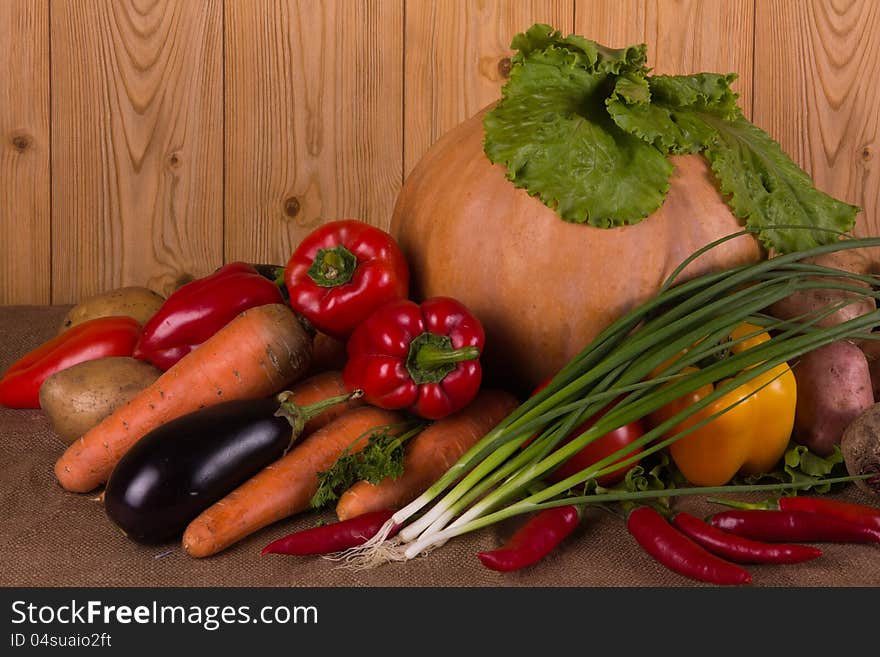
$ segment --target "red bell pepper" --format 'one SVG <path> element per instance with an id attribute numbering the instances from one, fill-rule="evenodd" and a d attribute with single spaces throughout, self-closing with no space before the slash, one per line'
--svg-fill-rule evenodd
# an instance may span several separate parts
<path id="1" fill-rule="evenodd" d="M 286 266 L 285 277 L 291 307 L 309 320 L 316 329 L 340 340 L 346 340 L 358 325 L 378 308 L 389 301 L 408 297 L 409 269 L 401 250 L 391 235 L 378 228 L 356 220 L 341 220 L 322 225 L 307 236 L 294 251 Z"/>
<path id="2" fill-rule="evenodd" d="M 471 402 L 479 390 L 482 374 L 479 358 L 484 345 L 484 331 L 480 322 L 458 301 L 445 297 L 436 297 L 425 301 L 420 305 L 405 299 L 389 302 L 370 315 L 353 333 L 347 345 L 348 361 L 343 371 L 343 378 L 349 389 L 362 389 L 367 403 L 386 409 L 404 409 L 426 419 L 439 419 L 459 410 Z"/>
<path id="3" fill-rule="evenodd" d="M 252 265 L 244 262 L 233 262 L 222 267 L 210 275 L 182 286 L 169 297 L 155 315 L 145 324 L 142 336 L 134 351 L 134 358 L 147 361 L 165 371 L 209 338 L 244 310 L 261 305 L 284 303 L 281 291 L 275 283 L 260 275 Z"/>
<path id="4" fill-rule="evenodd" d="M 114 316 L 94 319 L 80 324 L 50 340 L 13 363 L 0 380 L 0 405 L 15 408 L 40 408 L 39 391 L 43 382 L 53 374 L 82 362 L 107 357 L 131 356 L 141 333 L 140 323 L 130 317 Z"/>

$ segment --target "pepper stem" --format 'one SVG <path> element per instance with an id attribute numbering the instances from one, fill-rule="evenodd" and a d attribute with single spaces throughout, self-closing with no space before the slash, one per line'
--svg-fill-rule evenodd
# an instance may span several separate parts
<path id="1" fill-rule="evenodd" d="M 465 361 L 479 359 L 480 353 L 477 347 L 470 346 L 447 351 L 426 345 L 419 350 L 416 359 L 418 366 L 424 369 L 433 368 L 445 364 L 454 364 Z"/>
<path id="2" fill-rule="evenodd" d="M 280 405 L 275 414 L 276 417 L 285 417 L 293 428 L 293 439 L 299 436 L 302 432 L 306 423 L 313 418 L 335 405 L 359 398 L 364 394 L 362 390 L 358 389 L 350 393 L 328 398 L 309 405 L 300 406 L 290 400 L 292 393 L 288 391 L 281 392 L 276 397 Z"/>
<path id="3" fill-rule="evenodd" d="M 322 287 L 336 287 L 347 283 L 351 280 L 358 263 L 357 258 L 352 252 L 341 244 L 331 248 L 318 250 L 311 266 L 308 271 L 308 276 L 318 285 Z"/>
<path id="4" fill-rule="evenodd" d="M 415 384 L 438 383 L 448 374 L 454 370 L 457 363 L 478 359 L 480 355 L 479 348 L 472 346 L 453 348 L 451 339 L 447 336 L 425 332 L 413 339 L 410 344 L 406 367 Z"/>

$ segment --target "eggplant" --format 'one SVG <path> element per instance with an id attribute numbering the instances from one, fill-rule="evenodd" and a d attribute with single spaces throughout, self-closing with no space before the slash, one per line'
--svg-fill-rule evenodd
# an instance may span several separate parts
<path id="1" fill-rule="evenodd" d="M 283 455 L 290 446 L 295 431 L 288 419 L 274 416 L 281 404 L 275 397 L 265 399 L 231 401 L 190 413 L 167 423 L 148 433 L 127 452 L 112 472 L 105 490 L 104 503 L 107 515 L 132 539 L 145 544 L 161 543 L 178 536 L 197 515 Z"/>

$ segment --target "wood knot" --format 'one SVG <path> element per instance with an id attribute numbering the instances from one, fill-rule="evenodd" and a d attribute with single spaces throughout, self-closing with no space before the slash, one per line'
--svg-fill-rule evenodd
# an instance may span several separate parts
<path id="1" fill-rule="evenodd" d="M 511 67 L 511 60 L 509 57 L 505 57 L 498 61 L 497 69 L 502 78 L 509 78 Z"/>
<path id="2" fill-rule="evenodd" d="M 176 168 L 181 164 L 181 159 L 177 151 L 170 154 L 168 159 L 168 163 L 171 168 Z"/>
<path id="3" fill-rule="evenodd" d="M 864 162 L 868 162 L 872 160 L 873 154 L 870 148 L 866 146 L 862 149 L 861 154 L 861 158 Z"/>
<path id="4" fill-rule="evenodd" d="M 299 214 L 301 207 L 299 200 L 295 196 L 291 196 L 284 201 L 284 212 L 287 217 L 291 219 L 295 218 Z"/>
<path id="5" fill-rule="evenodd" d="M 26 150 L 31 144 L 31 139 L 26 135 L 17 134 L 13 136 L 11 140 L 12 145 L 17 151 L 22 152 Z"/>

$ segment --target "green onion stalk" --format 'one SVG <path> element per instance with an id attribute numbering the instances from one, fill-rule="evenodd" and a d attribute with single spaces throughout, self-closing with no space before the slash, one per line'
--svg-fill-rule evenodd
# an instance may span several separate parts
<path id="1" fill-rule="evenodd" d="M 880 279 L 807 263 L 807 259 L 836 251 L 880 246 L 880 238 L 850 238 L 673 284 L 687 266 L 711 248 L 747 233 L 743 231 L 718 240 L 691 255 L 670 275 L 656 296 L 616 320 L 557 373 L 547 386 L 520 405 L 464 455 L 421 496 L 397 512 L 373 538 L 354 552 L 352 558 L 371 565 L 381 553 L 381 560 L 409 559 L 443 544 L 448 539 L 516 515 L 565 504 L 593 504 L 676 495 L 796 488 L 795 484 L 744 487 L 686 488 L 669 491 L 617 492 L 572 497 L 571 490 L 665 448 L 731 408 L 671 434 L 681 423 L 739 386 L 813 350 L 841 339 L 863 338 L 880 325 L 880 309 L 827 328 L 819 322 L 845 305 L 869 297 L 878 300 Z M 715 386 L 713 392 L 656 426 L 635 441 L 577 473 L 553 485 L 545 485 L 544 477 L 595 439 L 641 418 L 708 384 Z M 835 289 L 847 295 L 839 302 L 792 319 L 776 319 L 761 311 L 794 293 L 812 289 Z M 772 332 L 771 339 L 732 355 L 730 333 L 745 321 Z M 574 428 L 596 417 L 613 398 L 620 400 L 586 431 L 560 446 Z M 404 525 L 395 539 L 387 539 L 392 527 Z"/>

